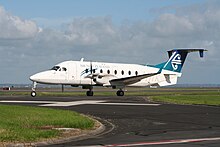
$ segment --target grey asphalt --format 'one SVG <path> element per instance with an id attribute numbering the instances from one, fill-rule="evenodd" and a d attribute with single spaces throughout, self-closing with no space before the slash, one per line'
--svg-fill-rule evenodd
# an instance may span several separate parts
<path id="1" fill-rule="evenodd" d="M 67 146 L 96 146 L 117 145 L 141 143 L 160 142 L 173 140 L 186 139 L 215 138 L 220 137 L 220 107 L 209 106 L 187 105 L 163 104 L 156 106 L 142 106 L 120 105 L 110 105 L 88 104 L 79 105 L 64 107 L 51 107 L 57 109 L 64 109 L 76 111 L 84 114 L 93 116 L 98 118 L 102 123 L 106 125 L 106 131 L 96 136 L 84 140 L 72 141 L 65 143 L 53 145 L 58 147 Z M 28 97 L 0 97 L 0 100 L 35 101 L 54 101 L 71 102 L 85 100 L 103 100 L 108 102 L 106 103 L 139 103 L 143 104 L 152 103 L 141 97 L 130 97 L 126 96 L 122 97 L 97 97 L 38 97 L 34 98 Z M 158 145 L 149 145 L 152 146 L 182 146 L 202 147 L 206 146 L 211 147 L 216 147 L 220 146 L 220 140 L 215 140 L 213 141 L 195 141 L 187 143 Z M 40 106 L 37 103 L 19 103 L 19 105 L 27 105 Z M 17 103 L 9 103 L 13 105 Z"/>

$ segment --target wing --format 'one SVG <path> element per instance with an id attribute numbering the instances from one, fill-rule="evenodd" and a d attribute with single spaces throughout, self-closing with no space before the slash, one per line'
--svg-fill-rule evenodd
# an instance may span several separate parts
<path id="1" fill-rule="evenodd" d="M 110 80 L 111 85 L 117 85 L 124 86 L 128 85 L 133 84 L 140 81 L 145 78 L 146 78 L 159 74 L 160 72 L 156 73 L 153 73 L 140 75 L 136 76 L 128 77 L 117 79 Z"/>

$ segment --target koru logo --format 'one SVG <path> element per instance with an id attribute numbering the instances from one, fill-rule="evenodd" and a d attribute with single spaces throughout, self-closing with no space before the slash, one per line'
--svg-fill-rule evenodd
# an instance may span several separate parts
<path id="1" fill-rule="evenodd" d="M 179 65 L 183 64 L 181 62 L 181 55 L 180 54 L 176 54 L 171 62 L 171 64 L 174 70 L 177 70 Z"/>

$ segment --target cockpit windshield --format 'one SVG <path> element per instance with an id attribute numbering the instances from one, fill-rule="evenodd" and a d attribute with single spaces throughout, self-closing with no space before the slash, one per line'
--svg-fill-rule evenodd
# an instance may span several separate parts
<path id="1" fill-rule="evenodd" d="M 60 68 L 60 66 L 55 66 L 50 70 L 53 70 L 58 71 Z"/>
<path id="2" fill-rule="evenodd" d="M 67 71 L 67 68 L 63 67 L 62 66 L 62 71 Z"/>
<path id="3" fill-rule="evenodd" d="M 58 66 L 54 66 L 51 70 L 60 71 L 67 71 L 67 68 Z"/>

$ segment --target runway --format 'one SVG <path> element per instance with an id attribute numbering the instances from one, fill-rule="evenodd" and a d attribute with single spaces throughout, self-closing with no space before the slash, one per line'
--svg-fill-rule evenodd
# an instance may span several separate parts
<path id="1" fill-rule="evenodd" d="M 101 134 L 85 140 L 72 141 L 65 143 L 53 145 L 58 147 L 67 146 L 148 146 L 188 146 L 194 146 L 192 147 L 204 146 L 215 147 L 220 146 L 220 107 L 204 106 L 182 105 L 168 104 L 152 103 L 141 97 L 126 96 L 124 97 L 38 97 L 34 98 L 28 97 L 0 97 L 0 104 L 9 104 L 24 105 L 44 107 L 49 107 L 59 109 L 64 109 L 76 111 L 81 113 L 99 118 L 103 123 L 107 125 L 107 130 Z"/>

